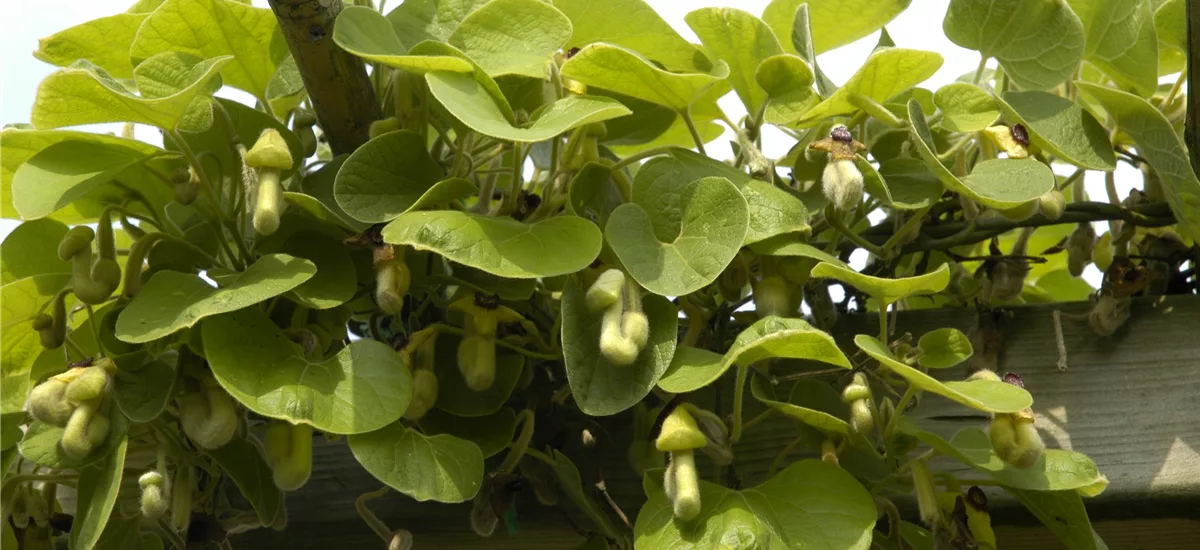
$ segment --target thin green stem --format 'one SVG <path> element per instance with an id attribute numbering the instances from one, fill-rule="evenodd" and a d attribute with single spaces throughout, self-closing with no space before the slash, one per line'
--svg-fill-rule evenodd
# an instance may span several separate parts
<path id="1" fill-rule="evenodd" d="M 679 113 L 686 125 L 699 153 L 702 155 L 707 155 L 704 146 L 703 140 L 690 114 L 690 107 L 679 111 Z"/>
<path id="2" fill-rule="evenodd" d="M 619 170 L 629 165 L 647 158 L 670 153 L 674 146 L 664 146 L 662 147 L 654 147 L 628 156 L 618 161 L 611 166 L 612 171 Z"/>
<path id="3" fill-rule="evenodd" d="M 975 136 L 972 134 L 967 134 L 961 138 L 948 149 L 944 152 L 937 155 L 938 161 L 945 162 L 952 158 L 962 150 L 966 145 L 970 144 Z"/>
<path id="4" fill-rule="evenodd" d="M 186 550 L 187 545 L 183 538 L 170 526 L 164 518 L 160 518 L 157 522 L 150 523 L 156 532 L 167 539 L 176 550 Z"/>
<path id="5" fill-rule="evenodd" d="M 517 423 L 521 425 L 522 429 L 516 441 L 512 443 L 510 451 L 500 466 L 497 472 L 504 473 L 509 473 L 514 470 L 529 449 L 529 444 L 534 433 L 534 416 L 532 410 L 527 409 L 518 414 Z"/>
<path id="6" fill-rule="evenodd" d="M 847 238 L 857 246 L 866 250 L 877 257 L 883 257 L 882 250 L 845 226 L 840 217 L 832 205 L 828 205 L 825 211 L 825 218 L 827 222 L 832 227 Z"/>
<path id="7" fill-rule="evenodd" d="M 101 340 L 99 330 L 99 326 L 100 320 L 96 317 L 92 307 L 89 303 L 86 307 L 89 316 L 88 320 L 96 345 L 97 350 L 101 357 L 103 357 L 107 355 Z"/>
<path id="8" fill-rule="evenodd" d="M 884 430 L 884 440 L 890 452 L 892 436 L 897 420 L 903 415 L 909 403 L 915 397 L 916 391 L 914 387 L 909 386 L 896 406 L 895 411 L 889 420 L 887 425 Z"/>
<path id="9" fill-rule="evenodd" d="M 563 358 L 561 354 L 540 353 L 522 348 L 498 339 L 494 343 L 500 347 L 511 350 L 531 358 L 554 361 L 561 361 Z M 436 326 L 438 330 L 457 335 L 464 335 L 465 331 L 461 328 L 446 324 L 439 323 L 431 326 Z"/>
<path id="10" fill-rule="evenodd" d="M 748 431 L 759 424 L 774 416 L 776 411 L 772 408 L 769 408 L 764 411 L 750 420 L 744 423 L 742 427 L 743 432 Z"/>
<path id="11" fill-rule="evenodd" d="M 368 501 L 381 498 L 389 492 L 390 488 L 385 485 L 379 489 L 362 494 L 355 500 L 355 508 L 357 512 L 367 525 L 387 544 L 392 540 L 392 535 L 391 531 L 367 506 Z"/>
<path id="12" fill-rule="evenodd" d="M 1172 103 L 1186 81 L 1188 76 L 1188 71 L 1184 69 L 1177 80 L 1172 86 L 1162 103 L 1159 107 L 1160 111 L 1165 111 L 1170 105 Z M 1190 89 L 1188 93 L 1197 93 L 1191 90 Z"/>
<path id="13" fill-rule="evenodd" d="M 985 55 L 981 55 L 981 59 L 975 71 L 972 83 L 976 85 L 979 85 L 982 79 L 983 74 L 986 68 L 987 60 L 988 62 L 989 57 Z"/>
<path id="14" fill-rule="evenodd" d="M 730 440 L 733 444 L 739 441 L 743 430 L 742 420 L 745 389 L 747 374 L 747 367 L 738 365 L 738 368 L 735 381 L 735 389 L 733 405 L 733 414 Z"/>
<path id="15" fill-rule="evenodd" d="M 889 337 L 888 324 L 888 309 L 891 304 L 887 302 L 881 302 L 879 313 L 880 337 L 880 342 L 887 346 Z"/>
<path id="16" fill-rule="evenodd" d="M 903 240 L 920 226 L 925 216 L 933 206 L 931 205 L 918 210 L 889 238 L 881 248 L 884 253 L 889 254 L 900 245 Z"/>
<path id="17" fill-rule="evenodd" d="M 245 269 L 245 264 L 234 254 L 225 237 L 225 218 L 221 203 L 214 190 L 213 184 L 196 156 L 187 143 L 177 131 L 171 131 L 166 133 L 197 173 L 201 182 L 201 186 L 212 206 L 213 211 L 216 217 L 216 222 L 212 222 L 216 227 L 219 236 L 218 241 L 236 270 L 241 271 Z"/>
<path id="18" fill-rule="evenodd" d="M 786 461 L 791 452 L 795 450 L 803 441 L 803 436 L 795 438 L 786 446 L 780 451 L 770 465 L 767 472 L 767 477 L 769 478 L 773 477 Z"/>

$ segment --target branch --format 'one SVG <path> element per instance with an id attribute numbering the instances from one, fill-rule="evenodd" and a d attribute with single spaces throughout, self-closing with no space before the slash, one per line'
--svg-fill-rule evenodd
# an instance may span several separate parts
<path id="1" fill-rule="evenodd" d="M 332 38 L 335 18 L 342 8 L 342 0 L 269 0 L 297 65 L 317 117 L 335 155 L 349 153 L 368 140 L 369 124 L 383 117 L 363 62 L 358 58 L 337 47 Z"/>

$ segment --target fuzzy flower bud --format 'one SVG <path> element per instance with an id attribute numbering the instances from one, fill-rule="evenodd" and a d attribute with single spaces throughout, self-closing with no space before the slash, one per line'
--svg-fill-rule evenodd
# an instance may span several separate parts
<path id="1" fill-rule="evenodd" d="M 822 189 L 826 197 L 834 206 L 836 211 L 845 212 L 856 208 L 863 196 L 864 182 L 862 174 L 851 159 L 842 159 L 838 160 L 832 160 L 826 164 L 822 178 Z"/>
<path id="2" fill-rule="evenodd" d="M 139 485 L 142 491 L 141 498 L 141 514 L 148 519 L 153 520 L 163 516 L 168 509 L 169 504 L 165 477 L 159 471 L 148 471 L 139 478 Z"/>
<path id="3" fill-rule="evenodd" d="M 1031 410 L 1026 409 L 1017 413 L 1007 414 L 997 414 L 990 425 L 988 431 L 993 449 L 1000 458 L 1006 462 L 1020 468 L 1027 468 L 1035 464 L 1045 448 L 1045 444 L 1034 426 L 1034 417 Z"/>

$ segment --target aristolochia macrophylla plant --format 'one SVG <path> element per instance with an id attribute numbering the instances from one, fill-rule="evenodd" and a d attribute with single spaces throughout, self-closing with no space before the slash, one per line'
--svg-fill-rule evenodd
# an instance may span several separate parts
<path id="1" fill-rule="evenodd" d="M 1106 336 L 1122 328 L 1133 296 L 1195 293 L 1200 187 L 1179 133 L 1185 116 L 1183 1 L 1136 0 L 1138 17 L 1114 18 L 1094 2 L 1045 0 L 951 1 L 940 26 L 951 42 L 981 54 L 980 68 L 943 87 L 921 87 L 942 66 L 942 55 L 895 44 L 885 30 L 857 72 L 839 86 L 819 68 L 817 55 L 876 33 L 911 3 L 907 0 L 775 0 L 761 13 L 702 7 L 684 18 L 701 43 L 688 43 L 640 0 L 408 0 L 384 14 L 367 3 L 271 1 L 274 12 L 234 0 L 141 0 L 128 10 L 45 37 L 34 55 L 61 68 L 40 83 L 29 123 L 3 129 L 1 216 L 24 220 L 2 243 L 4 540 L 44 549 L 62 537 L 72 549 L 223 545 L 230 534 L 288 524 L 284 492 L 314 490 L 314 443 L 346 445 L 364 469 L 417 507 L 471 501 L 468 524 L 482 536 L 520 532 L 516 493 L 532 493 L 520 513 L 566 505 L 590 548 L 912 548 L 996 548 L 981 483 L 1013 491 L 1072 548 L 1098 546 L 1079 500 L 1100 493 L 1107 481 L 1085 455 L 1047 447 L 1036 427 L 1032 396 L 1015 374 L 997 374 L 1004 308 L 1017 303 L 1093 300 L 1092 309 L 1070 315 Z M 803 434 L 761 469 L 738 462 L 745 438 L 773 414 L 794 420 Z M 973 308 L 978 327 L 898 334 L 892 311 L 935 307 Z M 911 412 L 921 396 L 978 411 L 986 419 L 945 439 Z M 619 503 L 610 497 L 591 457 L 614 457 L 644 479 L 645 499 Z M 423 525 L 386 526 L 364 504 L 386 490 L 362 496 L 357 510 L 390 549 L 421 545 Z M 1144 178 L 1128 198 L 1115 195 L 1117 163 L 1136 165 Z M 1082 184 L 1088 171 L 1106 174 L 1111 196 L 1088 197 Z M 781 159 L 762 153 L 769 125 L 791 145 Z M 126 123 L 120 136 L 67 129 L 93 123 Z M 717 102 L 733 93 L 749 113 L 734 121 Z M 731 135 L 733 157 L 710 158 L 705 146 Z M 159 130 L 162 146 L 132 139 L 136 125 Z M 1098 291 L 1079 278 L 1090 264 L 1106 274 Z M 246 104 L 213 95 L 226 86 L 250 94 Z M 944 458 L 978 471 L 960 479 Z M 847 263 L 857 249 L 867 252 L 866 267 Z M 851 334 L 863 317 L 879 330 Z M 820 459 L 790 460 L 799 447 Z"/>

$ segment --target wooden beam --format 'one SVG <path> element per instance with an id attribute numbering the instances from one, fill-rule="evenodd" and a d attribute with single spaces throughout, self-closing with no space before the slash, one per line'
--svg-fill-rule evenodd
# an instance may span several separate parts
<path id="1" fill-rule="evenodd" d="M 367 141 L 370 124 L 382 115 L 363 61 L 339 48 L 332 40 L 335 18 L 342 8 L 342 0 L 268 0 L 278 20 L 300 72 L 314 110 L 334 154 L 348 154 Z"/>

